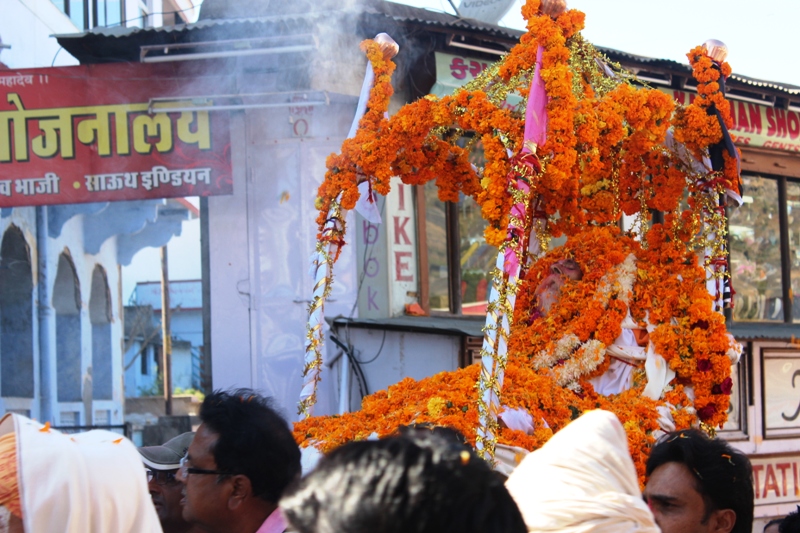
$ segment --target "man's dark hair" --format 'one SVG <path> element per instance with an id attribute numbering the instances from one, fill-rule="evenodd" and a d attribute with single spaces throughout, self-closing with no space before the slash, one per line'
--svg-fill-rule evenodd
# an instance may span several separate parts
<path id="1" fill-rule="evenodd" d="M 754 513 L 754 496 L 752 468 L 748 457 L 732 447 L 722 439 L 712 439 L 700 430 L 688 429 L 671 433 L 662 438 L 653 448 L 646 464 L 646 473 L 648 477 L 660 466 L 673 462 L 685 465 L 692 474 L 695 480 L 696 489 L 704 499 L 706 518 L 715 510 L 732 509 L 737 517 L 731 533 L 751 533 Z"/>
<path id="2" fill-rule="evenodd" d="M 763 531 L 765 531 L 770 527 L 774 525 L 776 525 L 780 526 L 783 520 L 783 518 L 775 518 L 777 519 L 773 519 L 766 523 L 763 529 Z M 780 527 L 779 526 L 779 531 L 780 531 Z"/>
<path id="3" fill-rule="evenodd" d="M 286 492 L 280 504 L 290 524 L 300 533 L 438 533 L 449 531 L 464 533 L 526 533 L 526 528 L 520 512 L 499 476 L 469 448 L 447 437 L 421 429 L 410 429 L 399 435 L 376 441 L 353 442 L 338 448 L 322 459 L 315 470 Z"/>
<path id="4" fill-rule="evenodd" d="M 798 506 L 797 510 L 789 514 L 780 521 L 779 529 L 779 533 L 800 533 L 800 506 Z"/>
<path id="5" fill-rule="evenodd" d="M 254 495 L 272 503 L 277 503 L 286 487 L 300 475 L 300 452 L 287 423 L 272 406 L 270 400 L 249 389 L 239 389 L 227 391 L 215 391 L 206 396 L 200 408 L 199 418 L 209 429 L 219 436 L 212 451 L 218 470 L 246 476 L 250 481 Z"/>

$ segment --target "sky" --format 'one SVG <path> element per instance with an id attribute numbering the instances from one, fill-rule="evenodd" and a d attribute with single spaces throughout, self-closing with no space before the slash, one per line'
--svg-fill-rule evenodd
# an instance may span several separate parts
<path id="1" fill-rule="evenodd" d="M 201 278 L 200 247 L 200 221 L 198 217 L 194 219 L 183 222 L 180 236 L 174 237 L 168 242 L 168 275 L 171 280 L 192 280 Z M 161 268 L 160 249 L 155 247 L 147 247 L 138 252 L 132 259 L 131 264 L 122 268 L 123 302 L 126 306 L 135 288 L 137 282 L 160 281 L 161 277 Z M 186 198 L 197 207 L 199 200 L 195 198 Z"/>
<path id="2" fill-rule="evenodd" d="M 718 39 L 727 44 L 729 51 L 728 61 L 735 73 L 763 80 L 800 86 L 800 4 L 800 0 L 687 0 L 567 0 L 568 7 L 581 10 L 586 14 L 586 26 L 583 36 L 596 45 L 648 57 L 676 60 L 687 65 L 686 52 L 709 39 Z M 453 13 L 453 9 L 447 0 L 391 0 L 400 3 Z M 512 8 L 500 24 L 518 29 L 524 29 L 524 21 L 519 13 L 523 0 L 516 0 Z M 458 7 L 459 0 L 453 0 Z"/>

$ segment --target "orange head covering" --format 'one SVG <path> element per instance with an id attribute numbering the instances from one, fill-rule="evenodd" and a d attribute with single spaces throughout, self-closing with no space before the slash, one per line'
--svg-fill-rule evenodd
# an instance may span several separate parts
<path id="1" fill-rule="evenodd" d="M 22 515 L 19 491 L 17 463 L 16 438 L 16 434 L 13 432 L 0 436 L 0 506 L 4 506 L 15 516 L 22 519 Z"/>

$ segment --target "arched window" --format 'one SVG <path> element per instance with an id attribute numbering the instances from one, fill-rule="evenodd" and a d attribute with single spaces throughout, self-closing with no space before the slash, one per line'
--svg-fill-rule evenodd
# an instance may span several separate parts
<path id="1" fill-rule="evenodd" d="M 59 256 L 58 267 L 53 292 L 53 306 L 56 312 L 57 392 L 58 401 L 82 401 L 81 350 L 81 331 L 80 314 L 81 300 L 79 283 L 74 265 L 67 250 Z"/>
<path id="2" fill-rule="evenodd" d="M 34 398 L 33 316 L 33 277 L 29 248 L 20 229 L 12 225 L 5 231 L 0 248 L 0 393 L 3 397 Z"/>
<path id="3" fill-rule="evenodd" d="M 92 398 L 99 400 L 111 400 L 113 392 L 111 338 L 111 320 L 112 316 L 110 295 L 106 273 L 102 266 L 96 265 L 93 272 L 89 305 L 89 312 L 92 329 L 92 357 L 93 383 Z"/>

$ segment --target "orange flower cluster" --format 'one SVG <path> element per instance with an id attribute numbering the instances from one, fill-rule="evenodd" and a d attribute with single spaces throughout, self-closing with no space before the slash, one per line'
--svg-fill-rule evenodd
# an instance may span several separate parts
<path id="1" fill-rule="evenodd" d="M 481 204 L 483 215 L 490 222 L 486 239 L 497 246 L 504 239 L 511 200 L 506 193 L 509 164 L 505 145 L 518 146 L 522 135 L 523 121 L 490 101 L 482 91 L 465 91 L 440 99 L 428 97 L 405 106 L 390 118 L 386 118 L 390 98 L 393 92 L 390 79 L 395 65 L 384 58 L 378 45 L 372 41 L 365 41 L 362 46 L 376 74 L 367 111 L 360 121 L 357 136 L 344 142 L 341 153 L 328 156 L 326 177 L 318 192 L 317 208 L 321 211 L 317 220 L 321 231 L 332 203 L 341 195 L 341 208 L 352 210 L 358 197 L 357 184 L 367 179 L 378 194 L 388 194 L 390 177 L 397 176 L 405 183 L 418 186 L 435 179 L 441 201 L 457 201 L 460 193 L 472 196 Z M 458 137 L 453 131 L 471 131 L 482 139 L 489 162 L 483 170 L 482 179 L 475 173 L 468 158 L 470 152 L 454 143 Z M 501 132 L 506 144 L 498 138 Z"/>
<path id="2" fill-rule="evenodd" d="M 695 400 L 692 406 L 681 388 L 664 401 L 685 409 L 674 413 L 677 427 L 688 427 L 699 420 L 712 427 L 724 425 L 731 388 L 729 349 L 732 341 L 727 335 L 723 316 L 713 311 L 712 299 L 705 287 L 705 270 L 697 264 L 695 252 L 686 245 L 692 234 L 682 230 L 684 223 L 679 217 L 670 214 L 664 224 L 656 224 L 647 234 L 647 248 L 614 227 L 594 227 L 572 236 L 565 245 L 552 251 L 533 266 L 521 284 L 509 346 L 509 356 L 536 361 L 539 353 L 556 353 L 558 340 L 568 334 L 575 334 L 582 343 L 595 338 L 608 347 L 621 333 L 620 325 L 629 310 L 633 318 L 643 327 L 647 319 L 658 327 L 649 335 L 657 351 L 677 374 L 676 385 L 693 386 Z M 551 264 L 566 258 L 574 259 L 585 273 L 581 281 L 569 281 L 561 289 L 559 299 L 544 317 L 530 316 L 534 306 L 534 290 L 550 271 Z M 630 299 L 630 307 L 624 303 L 622 295 L 613 295 L 607 303 L 595 297 L 604 275 L 622 263 L 631 252 L 636 256 L 636 279 Z M 584 381 L 602 373 L 603 369 L 582 375 L 584 389 L 589 384 Z M 652 421 L 656 415 L 651 412 L 646 418 Z"/>
<path id="3" fill-rule="evenodd" d="M 509 154 L 520 152 L 524 125 L 520 116 L 502 109 L 489 95 L 499 84 L 526 96 L 540 45 L 542 50 L 542 79 L 549 99 L 547 141 L 537 152 L 544 170 L 532 183 L 532 193 L 552 235 L 567 234 L 567 243 L 535 261 L 519 285 L 502 398 L 505 406 L 525 408 L 533 417 L 535 430 L 532 436 L 503 427 L 497 442 L 534 449 L 586 409 L 602 408 L 615 412 L 625 426 L 636 466 L 643 475 L 645 455 L 658 428 L 656 406 L 668 402 L 678 429 L 702 422 L 715 426 L 724 424 L 731 386 L 728 352 L 731 346 L 722 316 L 713 311 L 703 267 L 697 264 L 695 235 L 703 217 L 695 211 L 678 212 L 687 186 L 698 186 L 682 155 L 664 146 L 668 129 L 698 157 L 721 137 L 720 125 L 706 112 L 712 104 L 730 121 L 728 105 L 718 89 L 719 75 L 729 75 L 727 63 L 717 69 L 700 47 L 689 54 L 701 94 L 691 106 L 677 109 L 666 93 L 634 85 L 623 73 L 609 79 L 601 55 L 582 40 L 583 14 L 572 9 L 555 19 L 539 14 L 539 0 L 528 0 L 523 8 L 529 30 L 498 67 L 491 67 L 476 85 L 445 98 L 427 97 L 402 107 L 394 116 L 386 119 L 394 65 L 383 58 L 374 42 L 363 45 L 377 77 L 368 108 L 356 137 L 345 142 L 341 154 L 330 156 L 325 181 L 319 191 L 320 227 L 332 202 L 341 197 L 341 207 L 351 210 L 358 196 L 357 181 L 369 179 L 376 192 L 387 194 L 390 176 L 398 176 L 404 183 L 421 185 L 435 179 L 441 200 L 456 201 L 460 192 L 476 198 L 488 223 L 485 235 L 488 244 L 500 245 L 506 237 L 512 198 L 508 192 Z M 408 379 L 364 399 L 361 411 L 340 416 L 311 418 L 295 425 L 297 442 L 327 450 L 351 440 L 393 433 L 401 424 L 424 423 L 453 426 L 474 441 L 478 418 L 477 365 L 417 381 Z M 608 356 L 599 366 L 593 356 L 619 338 L 622 320 L 630 313 L 636 322 L 656 325 L 649 338 L 678 376 L 659 403 L 643 397 L 641 378 L 630 390 L 609 398 L 596 394 L 587 380 L 604 372 L 610 362 Z M 570 257 L 582 267 L 583 279 L 564 283 L 559 299 L 545 317 L 532 316 L 534 291 L 556 261 Z M 665 223 L 655 224 L 636 238 L 619 230 L 621 214 L 648 213 L 651 208 L 666 212 Z M 481 140 L 487 163 L 476 173 L 470 164 L 468 151 L 455 143 L 465 132 Z M 574 347 L 572 364 L 585 355 L 586 363 L 557 369 L 534 364 L 568 345 Z M 633 255 L 636 259 L 630 289 L 606 287 L 609 273 L 621 270 Z M 577 375 L 577 393 L 557 384 L 557 376 L 568 371 Z M 726 178 L 734 184 L 735 162 L 726 162 Z"/>
<path id="4" fill-rule="evenodd" d="M 509 341 L 509 353 L 522 355 L 531 358 L 542 351 L 552 353 L 559 338 L 569 334 L 575 334 L 582 343 L 595 338 L 607 345 L 611 345 L 620 333 L 620 324 L 628 309 L 618 304 L 610 306 L 593 297 L 603 276 L 639 249 L 637 242 L 621 234 L 617 228 L 601 226 L 573 235 L 564 246 L 553 251 L 533 265 L 520 285 L 514 319 L 515 326 Z M 559 299 L 545 316 L 532 321 L 530 313 L 533 309 L 533 293 L 542 280 L 549 274 L 551 265 L 564 258 L 574 259 L 585 273 L 581 281 L 569 281 L 562 287 Z"/>
<path id="5" fill-rule="evenodd" d="M 698 84 L 697 88 L 698 96 L 690 105 L 679 110 L 675 119 L 676 127 L 675 139 L 685 144 L 699 160 L 709 146 L 719 142 L 722 138 L 722 130 L 716 117 L 708 111 L 713 107 L 719 112 L 727 128 L 733 128 L 733 119 L 730 112 L 730 105 L 720 90 L 720 76 L 727 78 L 731 73 L 730 65 L 726 62 L 719 64 L 710 58 L 704 46 L 698 46 L 690 51 L 687 55 L 693 69 L 693 76 Z M 732 190 L 739 190 L 740 178 L 736 161 L 726 156 L 723 173 L 726 181 L 725 188 Z"/>
<path id="6" fill-rule="evenodd" d="M 601 224 L 614 224 L 619 220 L 620 210 L 630 215 L 639 212 L 644 207 L 669 211 L 676 208 L 686 183 L 684 176 L 676 167 L 669 154 L 660 149 L 664 141 L 674 106 L 669 96 L 659 90 L 637 89 L 624 82 L 601 98 L 595 97 L 590 85 L 584 86 L 587 96 L 580 101 L 576 129 L 580 158 L 580 204 L 586 221 Z M 579 224 L 573 231 L 581 229 Z"/>
<path id="7" fill-rule="evenodd" d="M 713 310 L 713 300 L 705 286 L 706 272 L 697 262 L 697 257 L 687 245 L 691 235 L 685 228 L 685 221 L 674 215 L 669 215 L 663 224 L 656 224 L 647 234 L 648 248 L 639 254 L 639 271 L 631 313 L 636 320 L 643 320 L 648 313 L 650 322 L 658 326 L 649 336 L 657 352 L 664 357 L 672 369 L 677 372 L 677 383 L 694 386 L 694 406 L 700 420 L 712 427 L 722 426 L 726 420 L 732 383 L 730 376 L 731 363 L 727 354 L 733 340 L 726 334 L 724 317 Z"/>
<path id="8" fill-rule="evenodd" d="M 724 423 L 730 385 L 730 362 L 725 354 L 729 346 L 720 314 L 712 312 L 710 298 L 703 285 L 704 274 L 683 240 L 669 238 L 674 218 L 654 227 L 649 234 L 648 249 L 613 227 L 593 227 L 571 237 L 563 247 L 557 248 L 536 263 L 521 283 L 510 340 L 502 403 L 510 408 L 524 408 L 534 419 L 534 432 L 530 435 L 502 426 L 497 442 L 532 450 L 541 446 L 550 436 L 585 411 L 598 408 L 614 412 L 625 426 L 631 451 L 640 476 L 644 475 L 646 456 L 658 426 L 657 403 L 641 395 L 644 382 L 612 398 L 598 395 L 587 380 L 604 372 L 610 360 L 580 377 L 581 394 L 557 385 L 550 368 L 533 369 L 532 359 L 540 352 L 555 350 L 555 340 L 571 332 L 584 342 L 594 338 L 609 346 L 620 334 L 620 325 L 629 308 L 617 294 L 605 305 L 593 297 L 607 272 L 622 264 L 631 252 L 637 256 L 636 283 L 630 297 L 630 312 L 642 323 L 647 312 L 652 322 L 661 324 L 650 336 L 657 349 L 677 373 L 677 384 L 663 399 L 675 408 L 672 413 L 677 428 L 691 427 L 700 419 L 712 426 Z M 444 372 L 417 382 L 409 378 L 364 399 L 361 410 L 338 416 L 312 418 L 295 424 L 295 437 L 302 446 L 315 445 L 325 452 L 348 441 L 392 434 L 400 426 L 423 423 L 453 427 L 463 433 L 473 444 L 478 421 L 476 384 L 479 364 L 452 372 Z M 554 262 L 569 257 L 577 262 L 585 274 L 581 280 L 568 283 L 546 317 L 530 320 L 534 291 Z M 694 387 L 695 400 L 692 405 L 684 391 L 684 386 Z"/>
<path id="9" fill-rule="evenodd" d="M 540 205 L 549 216 L 559 211 L 563 217 L 569 217 L 577 212 L 578 170 L 576 164 L 577 159 L 576 140 L 574 130 L 577 99 L 573 92 L 573 74 L 569 67 L 569 50 L 566 45 L 567 39 L 583 28 L 583 17 L 574 17 L 575 11 L 566 11 L 555 20 L 548 16 L 538 15 L 528 20 L 529 32 L 535 36 L 535 43 L 532 47 L 534 56 L 537 44 L 543 48 L 541 75 L 548 98 L 547 112 L 548 116 L 547 139 L 540 152 L 548 155 L 548 159 L 539 182 L 533 191 L 544 200 Z"/>
<path id="10" fill-rule="evenodd" d="M 372 435 L 384 437 L 395 433 L 400 427 L 415 424 L 427 424 L 450 427 L 459 430 L 474 446 L 478 419 L 477 404 L 478 394 L 475 384 L 478 378 L 479 366 L 474 365 L 452 372 L 443 372 L 418 381 L 407 378 L 383 391 L 376 392 L 363 400 L 361 410 L 338 415 L 311 418 L 294 423 L 295 440 L 302 446 L 314 446 L 326 453 L 347 442 L 366 439 Z M 614 412 L 625 426 L 638 471 L 643 476 L 646 451 L 653 442 L 652 431 L 659 429 L 651 413 L 655 410 L 655 402 L 639 395 L 637 391 L 627 391 L 612 400 L 595 393 L 589 385 L 581 396 L 556 385 L 546 371 L 534 371 L 525 358 L 510 358 L 506 371 L 503 396 L 505 405 L 511 408 L 522 408 L 530 413 L 534 422 L 534 434 L 528 434 L 502 426 L 498 439 L 499 443 L 531 450 L 541 447 L 553 434 L 586 411 L 599 408 Z"/>

